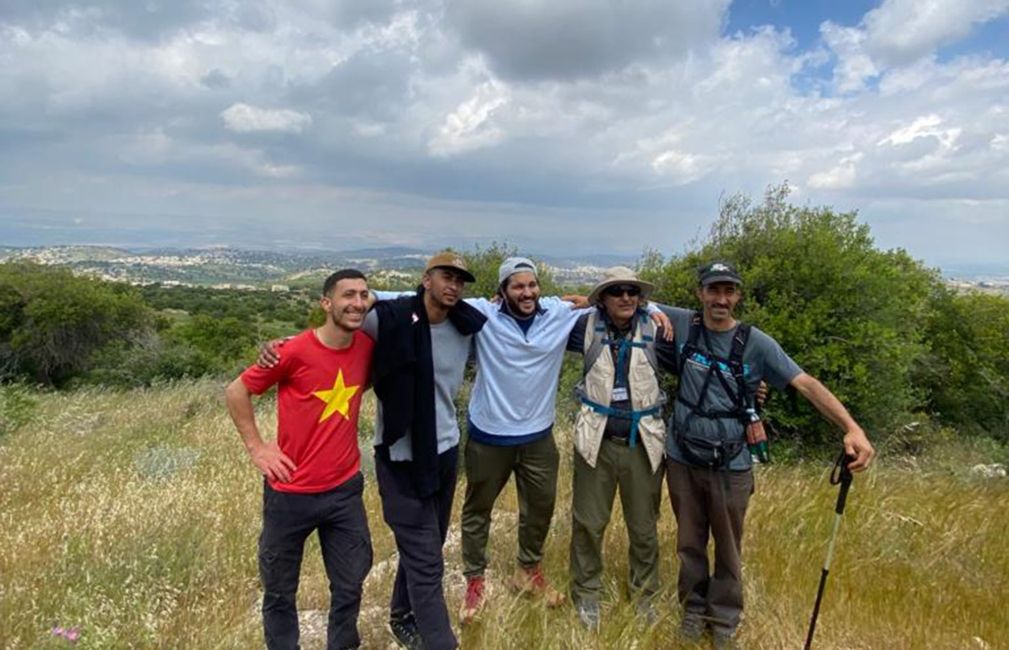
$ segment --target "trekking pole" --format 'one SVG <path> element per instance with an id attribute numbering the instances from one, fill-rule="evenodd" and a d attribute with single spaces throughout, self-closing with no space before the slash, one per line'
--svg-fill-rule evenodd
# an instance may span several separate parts
<path id="1" fill-rule="evenodd" d="M 804 650 L 810 650 L 820 608 L 831 563 L 835 542 L 844 510 L 848 492 L 852 482 L 852 474 L 846 465 L 855 458 L 847 455 L 843 449 L 831 472 L 830 485 L 840 485 L 838 497 L 835 509 L 835 519 L 826 557 L 821 574 L 815 603 L 805 643 Z"/>

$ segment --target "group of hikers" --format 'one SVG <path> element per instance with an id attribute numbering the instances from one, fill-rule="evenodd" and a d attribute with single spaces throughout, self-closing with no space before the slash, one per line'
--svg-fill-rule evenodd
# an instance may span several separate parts
<path id="1" fill-rule="evenodd" d="M 657 524 L 664 477 L 677 522 L 679 637 L 700 642 L 710 633 L 715 648 L 734 648 L 743 607 L 741 544 L 746 508 L 754 486 L 749 446 L 763 435 L 756 409 L 761 382 L 782 390 L 790 385 L 843 431 L 851 471 L 864 470 L 875 453 L 865 433 L 831 392 L 803 371 L 768 334 L 735 320 L 733 312 L 742 295 L 742 280 L 730 263 L 714 262 L 699 270 L 696 292 L 701 311 L 648 303 L 653 286 L 625 267 L 610 267 L 588 296 L 541 297 L 536 264 L 527 258 L 509 257 L 500 267 L 495 298 L 463 298 L 466 284 L 476 281 L 461 255 L 443 251 L 428 260 L 419 289 L 401 295 L 370 291 L 364 274 L 348 268 L 327 277 L 320 300 L 326 323 L 269 348 L 226 389 L 227 405 L 252 461 L 265 478 L 259 556 L 265 641 L 269 649 L 299 647 L 296 595 L 305 539 L 317 529 L 331 594 L 327 648 L 359 648 L 358 618 L 364 581 L 373 562 L 370 534 L 363 502 L 357 427 L 362 394 L 372 385 L 377 399 L 374 445 L 375 473 L 385 521 L 394 534 L 399 561 L 390 601 L 390 630 L 400 646 L 411 649 L 444 650 L 458 647 L 443 590 L 444 550 L 456 488 L 461 436 L 455 404 L 469 358 L 474 355 L 476 371 L 466 417 L 467 436 L 462 463 L 466 479 L 461 519 L 462 561 L 467 585 L 457 620 L 464 626 L 479 616 L 487 600 L 487 545 L 495 503 L 513 474 L 519 506 L 517 566 L 507 586 L 557 608 L 568 596 L 549 582 L 542 569 L 543 550 L 555 508 L 559 455 L 553 431 L 560 370 L 566 350 L 583 355 L 575 426 L 569 591 L 579 622 L 595 631 L 601 624 L 603 538 L 618 491 L 628 537 L 628 592 L 644 622 L 655 622 L 660 581 Z M 277 442 L 266 442 L 257 427 L 251 398 L 277 384 Z M 662 378 L 666 371 L 680 377 L 671 419 L 664 424 Z M 714 567 L 708 560 L 708 538 L 714 539 Z"/>

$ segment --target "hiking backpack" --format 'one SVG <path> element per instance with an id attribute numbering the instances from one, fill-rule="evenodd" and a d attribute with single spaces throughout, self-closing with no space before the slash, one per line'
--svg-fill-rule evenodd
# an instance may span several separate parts
<path id="1" fill-rule="evenodd" d="M 730 461 L 739 455 L 745 445 L 745 439 L 738 441 L 713 441 L 689 435 L 689 425 L 694 416 L 710 419 L 734 419 L 740 421 L 744 427 L 750 422 L 752 412 L 751 397 L 744 375 L 743 355 L 751 330 L 751 325 L 740 323 L 736 328 L 728 358 L 719 357 L 714 353 L 707 328 L 703 325 L 703 318 L 701 312 L 693 312 L 687 341 L 680 351 L 679 360 L 680 381 L 675 399 L 690 410 L 682 427 L 676 427 L 676 440 L 685 459 L 690 463 L 712 469 L 727 469 Z M 687 362 L 695 355 L 700 355 L 708 362 L 707 371 L 696 402 L 691 402 L 683 396 L 683 379 Z M 704 402 L 714 377 L 734 406 L 728 410 L 705 410 Z M 723 367 L 727 368 L 736 388 L 731 387 Z M 697 345 L 702 336 L 704 340 L 704 350 Z"/>

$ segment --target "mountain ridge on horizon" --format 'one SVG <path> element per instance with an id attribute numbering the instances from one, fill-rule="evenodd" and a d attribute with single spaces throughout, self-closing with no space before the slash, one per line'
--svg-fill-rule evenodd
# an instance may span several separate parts
<path id="1" fill-rule="evenodd" d="M 249 258 L 289 258 L 288 262 L 328 265 L 340 260 L 349 261 L 370 260 L 369 270 L 383 268 L 383 264 L 391 264 L 392 269 L 423 268 L 423 259 L 435 253 L 438 249 L 402 245 L 374 246 L 343 249 L 303 246 L 276 246 L 272 248 L 228 245 L 158 246 L 101 244 L 53 244 L 32 246 L 0 246 L 0 261 L 29 252 L 80 252 L 79 258 L 65 260 L 66 263 L 107 262 L 119 256 L 148 257 L 193 257 L 216 253 L 228 258 L 231 263 L 263 263 Z M 586 267 L 600 269 L 617 265 L 634 267 L 644 254 L 594 253 L 566 255 L 525 251 L 519 250 L 519 254 L 528 256 L 558 269 L 576 269 Z M 972 263 L 959 262 L 935 266 L 945 278 L 974 280 L 1009 279 L 1009 263 L 982 262 Z M 455 248 L 464 254 L 477 248 L 463 249 Z"/>

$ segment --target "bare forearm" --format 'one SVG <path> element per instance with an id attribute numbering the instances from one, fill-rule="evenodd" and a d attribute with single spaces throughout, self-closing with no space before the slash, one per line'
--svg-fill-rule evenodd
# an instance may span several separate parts
<path id="1" fill-rule="evenodd" d="M 792 381 L 792 385 L 826 418 L 846 433 L 859 427 L 848 411 L 832 392 L 823 385 L 820 381 L 808 374 L 802 373 Z"/>
<path id="2" fill-rule="evenodd" d="M 247 450 L 251 453 L 254 449 L 262 445 L 263 441 L 255 421 L 254 409 L 250 393 L 240 379 L 236 379 L 227 388 L 225 392 L 228 410 L 231 417 Z"/>
<path id="3" fill-rule="evenodd" d="M 291 477 L 297 468 L 295 464 L 279 447 L 275 442 L 264 442 L 256 425 L 250 390 L 237 378 L 226 388 L 226 401 L 229 411 L 253 464 L 268 479 L 286 483 L 291 481 Z"/>
<path id="4" fill-rule="evenodd" d="M 843 443 L 846 455 L 851 459 L 847 467 L 854 472 L 862 471 L 870 464 L 875 454 L 875 450 L 865 433 L 837 398 L 820 382 L 806 373 L 802 373 L 790 382 L 822 415 L 844 431 Z"/>

